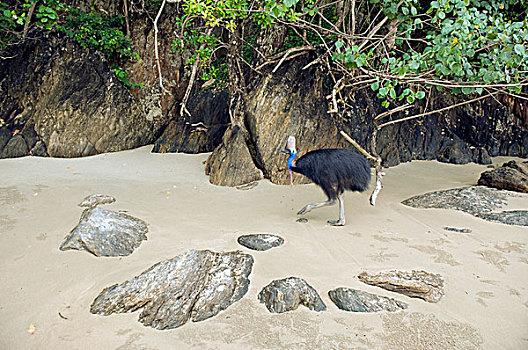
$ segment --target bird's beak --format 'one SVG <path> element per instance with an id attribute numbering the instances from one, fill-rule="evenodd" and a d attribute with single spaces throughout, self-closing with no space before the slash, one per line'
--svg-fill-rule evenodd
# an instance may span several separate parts
<path id="1" fill-rule="evenodd" d="M 288 150 L 284 149 L 279 152 L 284 153 L 289 155 L 290 153 Z"/>

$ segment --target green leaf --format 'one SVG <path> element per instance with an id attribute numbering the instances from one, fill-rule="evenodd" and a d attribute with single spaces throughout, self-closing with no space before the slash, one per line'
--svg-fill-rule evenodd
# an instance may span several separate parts
<path id="1" fill-rule="evenodd" d="M 371 84 L 371 88 L 373 91 L 377 91 L 379 88 L 379 82 L 373 82 L 375 83 Z"/>
<path id="2" fill-rule="evenodd" d="M 384 97 L 388 94 L 389 90 L 388 88 L 384 87 L 379 89 L 379 95 L 382 97 Z"/>
<path id="3" fill-rule="evenodd" d="M 418 91 L 415 96 L 416 96 L 417 99 L 423 99 L 425 96 L 425 92 L 423 91 Z"/>
<path id="4" fill-rule="evenodd" d="M 341 41 L 339 40 L 335 42 L 335 46 L 339 49 L 343 47 L 344 43 Z"/>
<path id="5" fill-rule="evenodd" d="M 409 63 L 409 68 L 413 70 L 418 70 L 420 66 L 420 63 L 416 61 L 413 61 Z"/>
<path id="6" fill-rule="evenodd" d="M 518 55 L 523 56 L 524 56 L 526 52 L 524 46 L 520 44 L 516 44 L 514 47 L 514 50 Z"/>
<path id="7" fill-rule="evenodd" d="M 396 98 L 396 92 L 394 88 L 391 88 L 389 91 L 389 96 L 394 99 Z"/>
<path id="8" fill-rule="evenodd" d="M 411 104 L 415 102 L 415 97 L 412 95 L 408 95 L 406 99 L 408 103 L 412 103 Z"/>

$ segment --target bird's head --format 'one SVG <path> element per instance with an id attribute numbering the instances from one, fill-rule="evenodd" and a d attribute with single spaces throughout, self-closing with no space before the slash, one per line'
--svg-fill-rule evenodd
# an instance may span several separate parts
<path id="1" fill-rule="evenodd" d="M 295 156 L 297 152 L 296 153 L 295 144 L 295 137 L 293 136 L 289 136 L 286 143 L 285 148 L 280 152 L 283 153 L 287 154 L 290 156 Z"/>
<path id="2" fill-rule="evenodd" d="M 295 157 L 297 153 L 295 147 L 295 137 L 293 136 L 289 136 L 285 147 L 281 152 L 289 155 L 289 157 L 287 161 L 288 168 L 290 176 L 290 185 L 293 185 L 293 180 L 292 167 L 295 167 Z"/>

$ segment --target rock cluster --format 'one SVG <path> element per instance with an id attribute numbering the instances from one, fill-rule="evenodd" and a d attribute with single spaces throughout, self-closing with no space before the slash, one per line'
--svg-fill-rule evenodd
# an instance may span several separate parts
<path id="1" fill-rule="evenodd" d="M 128 281 L 105 288 L 95 299 L 90 308 L 90 313 L 105 315 L 135 311 L 139 308 L 143 309 L 139 316 L 139 321 L 144 325 L 159 329 L 169 329 L 178 327 L 186 323 L 190 318 L 194 323 L 214 316 L 240 299 L 246 294 L 249 284 L 248 277 L 252 270 L 253 260 L 252 256 L 239 251 L 220 253 L 204 250 L 190 250 L 180 255 L 154 265 L 138 276 Z"/>

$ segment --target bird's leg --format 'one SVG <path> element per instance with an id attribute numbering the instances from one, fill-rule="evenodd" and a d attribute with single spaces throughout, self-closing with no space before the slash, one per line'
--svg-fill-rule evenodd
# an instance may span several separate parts
<path id="1" fill-rule="evenodd" d="M 307 205 L 303 208 L 296 214 L 301 215 L 302 215 L 309 212 L 313 209 L 335 204 L 336 200 L 334 199 L 329 199 L 328 201 L 310 204 Z"/>
<path id="2" fill-rule="evenodd" d="M 340 215 L 339 220 L 328 220 L 328 223 L 334 226 L 344 226 L 345 224 L 344 208 L 343 193 L 340 193 L 338 197 L 339 203 Z"/>

